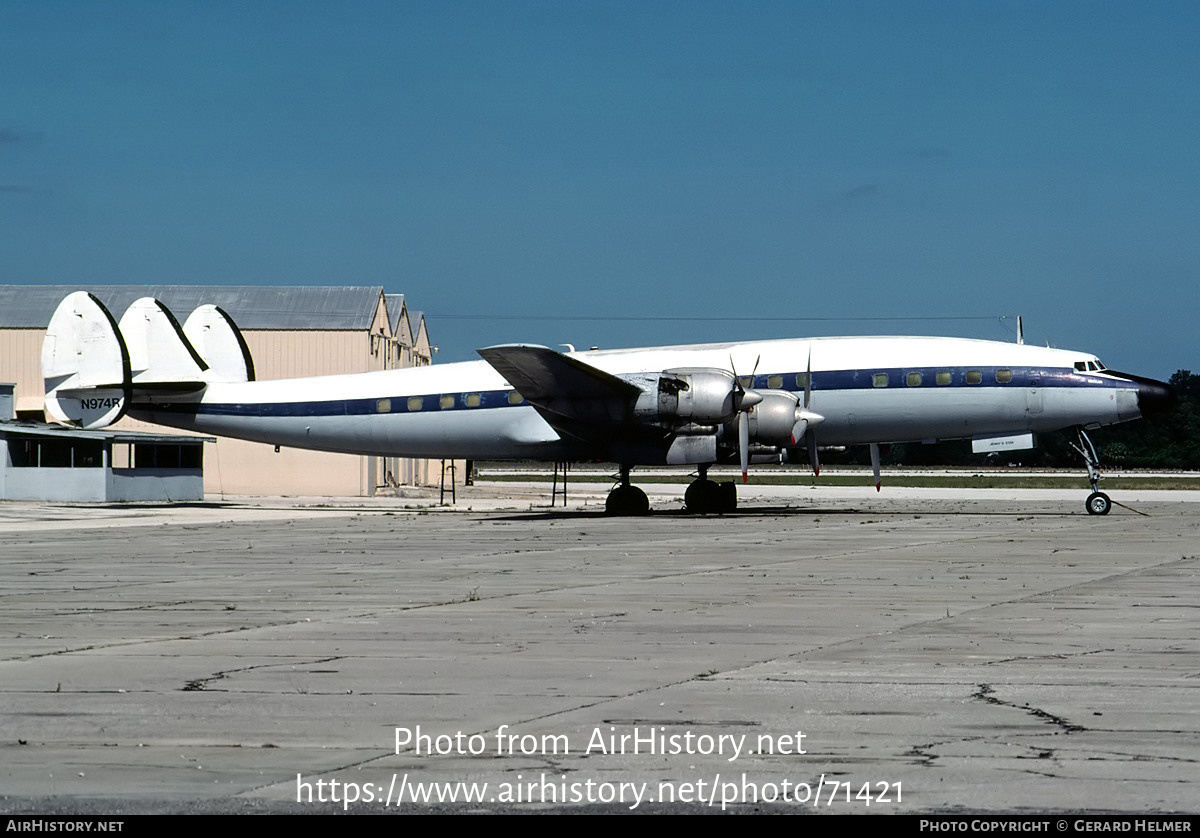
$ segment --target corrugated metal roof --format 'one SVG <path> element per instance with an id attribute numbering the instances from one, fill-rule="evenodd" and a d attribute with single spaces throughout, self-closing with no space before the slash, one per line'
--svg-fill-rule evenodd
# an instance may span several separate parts
<path id="1" fill-rule="evenodd" d="M 401 335 L 401 318 L 405 311 L 405 298 L 403 294 L 385 294 L 385 301 L 390 321 L 393 335 Z"/>
<path id="2" fill-rule="evenodd" d="M 127 285 L 90 286 L 54 285 L 28 286 L 0 285 L 0 328 L 45 328 L 60 300 L 74 291 L 85 290 L 95 294 L 118 320 L 133 301 L 148 296 L 157 298 L 167 306 L 181 323 L 198 306 L 209 303 L 216 304 L 229 313 L 241 329 L 265 330 L 369 330 L 383 290 L 381 286 L 217 286 Z"/>

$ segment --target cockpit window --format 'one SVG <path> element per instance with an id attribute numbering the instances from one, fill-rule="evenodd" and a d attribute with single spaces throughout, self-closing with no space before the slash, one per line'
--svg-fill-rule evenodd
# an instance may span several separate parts
<path id="1" fill-rule="evenodd" d="M 1082 372 L 1087 370 L 1087 362 L 1083 361 L 1074 362 L 1074 370 Z"/>

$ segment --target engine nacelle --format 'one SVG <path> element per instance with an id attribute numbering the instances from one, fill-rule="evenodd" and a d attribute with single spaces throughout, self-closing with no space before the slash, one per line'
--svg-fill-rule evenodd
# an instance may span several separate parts
<path id="1" fill-rule="evenodd" d="M 792 431 L 797 421 L 797 412 L 798 398 L 794 393 L 778 390 L 758 391 L 762 397 L 762 401 L 748 409 L 749 440 L 773 446 L 783 446 L 791 444 Z M 736 439 L 736 422 L 730 430 L 732 437 Z"/>
<path id="2" fill-rule="evenodd" d="M 634 382 L 644 391 L 635 404 L 635 414 L 640 418 L 703 424 L 722 424 L 734 416 L 737 382 L 731 372 L 713 368 L 665 370 L 657 375 L 639 376 Z"/>

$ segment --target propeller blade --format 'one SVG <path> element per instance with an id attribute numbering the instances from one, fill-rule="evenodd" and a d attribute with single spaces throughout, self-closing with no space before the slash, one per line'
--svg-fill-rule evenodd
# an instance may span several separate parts
<path id="1" fill-rule="evenodd" d="M 749 414 L 743 410 L 739 415 L 738 425 L 740 461 L 744 483 L 748 482 L 749 446 Z"/>
<path id="2" fill-rule="evenodd" d="M 878 443 L 870 443 L 870 451 L 872 467 L 877 492 L 881 490 L 880 463 L 880 451 Z"/>
<path id="3" fill-rule="evenodd" d="M 734 411 L 742 411 L 762 402 L 762 396 L 752 389 L 748 389 L 743 383 L 737 372 L 736 367 L 733 362 L 732 356 L 730 356 L 730 366 L 734 379 Z M 761 355 L 755 362 L 754 371 L 756 371 Z M 754 376 L 753 371 L 749 379 L 752 387 Z"/>
<path id="4" fill-rule="evenodd" d="M 811 356 L 811 345 L 810 343 L 808 354 L 803 403 L 803 407 L 807 410 L 810 406 L 811 398 L 812 379 Z"/>
<path id="5" fill-rule="evenodd" d="M 809 425 L 808 419 L 804 418 L 798 418 L 791 432 L 791 446 L 795 447 L 806 431 Z"/>
<path id="6" fill-rule="evenodd" d="M 806 425 L 807 431 L 806 436 L 808 453 L 815 477 L 819 475 L 820 468 L 814 427 L 824 421 L 824 417 L 809 410 L 811 404 L 812 390 L 812 347 L 810 342 L 808 351 L 803 402 L 802 408 L 797 410 L 797 422 L 793 429 L 793 438 L 795 442 L 799 438 L 796 432 L 802 422 Z"/>

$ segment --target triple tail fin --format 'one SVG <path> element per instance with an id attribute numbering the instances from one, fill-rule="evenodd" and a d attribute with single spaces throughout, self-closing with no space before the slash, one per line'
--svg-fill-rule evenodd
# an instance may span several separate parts
<path id="1" fill-rule="evenodd" d="M 47 413 L 60 423 L 88 428 L 102 428 L 122 418 L 133 402 L 156 397 L 195 398 L 210 383 L 254 380 L 253 361 L 241 332 L 228 314 L 212 304 L 196 308 L 183 327 L 165 305 L 152 297 L 141 298 L 129 306 L 118 324 L 96 296 L 83 291 L 71 294 L 60 303 L 50 321 L 43 346 L 42 368 L 45 381 Z"/>

